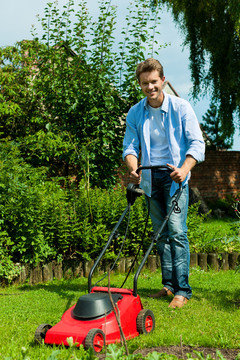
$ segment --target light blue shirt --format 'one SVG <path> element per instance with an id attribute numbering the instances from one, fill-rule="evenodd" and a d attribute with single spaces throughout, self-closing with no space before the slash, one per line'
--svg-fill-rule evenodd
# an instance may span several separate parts
<path id="1" fill-rule="evenodd" d="M 205 145 L 197 118 L 189 102 L 181 98 L 164 93 L 164 99 L 161 107 L 161 111 L 163 116 L 169 148 L 169 152 L 171 159 L 171 164 L 177 167 L 181 167 L 185 160 L 187 155 L 191 155 L 198 163 L 204 161 Z M 146 97 L 129 110 L 126 121 L 126 130 L 123 145 L 123 160 L 128 155 L 133 155 L 138 158 L 141 150 L 141 162 L 142 166 L 150 166 L 150 120 Z M 151 170 L 143 170 L 141 177 L 141 187 L 144 191 L 146 195 L 151 196 Z M 179 186 L 179 185 L 173 181 L 170 193 L 172 197 Z M 186 178 L 183 184 L 187 183 L 190 177 L 190 172 Z"/>

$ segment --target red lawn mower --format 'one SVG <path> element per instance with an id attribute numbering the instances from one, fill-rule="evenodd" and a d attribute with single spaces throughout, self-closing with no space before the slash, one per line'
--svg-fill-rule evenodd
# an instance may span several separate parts
<path id="1" fill-rule="evenodd" d="M 116 307 L 120 317 L 120 324 L 126 340 L 132 339 L 140 334 L 149 334 L 154 330 L 155 324 L 155 320 L 153 312 L 148 309 L 144 309 L 137 291 L 137 281 L 140 273 L 159 235 L 164 228 L 172 211 L 179 211 L 177 202 L 181 194 L 181 185 L 178 195 L 158 232 L 155 234 L 149 247 L 138 268 L 134 277 L 133 289 L 115 288 L 102 287 L 96 286 L 99 281 L 92 287 L 92 278 L 94 271 L 114 238 L 118 237 L 117 230 L 128 212 L 138 196 L 140 196 L 145 193 L 134 184 L 129 184 L 127 188 L 127 198 L 128 204 L 111 234 L 104 248 L 92 267 L 88 277 L 88 294 L 82 296 L 78 299 L 77 303 L 65 312 L 62 317 L 60 322 L 53 326 L 46 324 L 41 324 L 36 330 L 34 338 L 36 343 L 42 343 L 68 346 L 68 338 L 73 338 L 73 342 L 79 345 L 83 344 L 86 349 L 93 348 L 96 354 L 101 352 L 105 345 L 122 341 L 119 325 L 115 313 Z M 137 172 L 147 169 L 158 168 L 165 170 L 167 169 L 172 171 L 172 169 L 166 166 L 150 166 L 138 168 Z M 120 255 L 123 243 L 120 252 L 111 269 L 114 267 Z M 127 275 L 128 276 L 134 264 L 134 261 Z M 110 299 L 109 290 L 110 290 L 112 299 Z M 116 306 L 113 310 L 113 302 Z M 127 277 L 122 285 L 123 287 Z"/>

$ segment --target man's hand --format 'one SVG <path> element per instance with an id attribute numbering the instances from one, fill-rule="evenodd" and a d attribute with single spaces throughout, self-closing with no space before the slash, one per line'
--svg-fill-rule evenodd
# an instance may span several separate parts
<path id="1" fill-rule="evenodd" d="M 140 184 L 141 180 L 141 171 L 138 175 L 135 170 L 134 170 L 130 172 L 129 177 L 130 182 L 135 184 L 138 185 Z"/>
<path id="2" fill-rule="evenodd" d="M 173 171 L 170 175 L 170 176 L 174 182 L 175 181 L 176 183 L 180 183 L 184 181 L 187 175 L 192 169 L 195 166 L 197 162 L 191 155 L 187 155 L 185 160 L 181 168 L 177 168 L 176 166 L 170 164 L 166 164 L 173 169 Z"/>
<path id="3" fill-rule="evenodd" d="M 136 185 L 140 184 L 141 180 L 141 173 L 140 171 L 138 175 L 136 172 L 136 171 L 138 167 L 138 160 L 135 156 L 131 155 L 127 155 L 125 159 L 127 167 L 128 167 L 129 171 L 129 178 L 130 182 L 136 184 Z"/>
<path id="4" fill-rule="evenodd" d="M 166 164 L 173 169 L 173 171 L 170 175 L 170 176 L 174 182 L 175 181 L 176 183 L 180 183 L 184 181 L 188 173 L 189 172 L 185 172 L 187 171 L 181 168 L 177 168 L 176 166 L 170 164 Z"/>

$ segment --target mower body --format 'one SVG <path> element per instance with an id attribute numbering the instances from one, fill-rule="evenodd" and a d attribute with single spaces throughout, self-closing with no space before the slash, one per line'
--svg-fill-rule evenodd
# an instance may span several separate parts
<path id="1" fill-rule="evenodd" d="M 73 342 L 80 346 L 81 343 L 85 346 L 86 337 L 92 329 L 102 330 L 104 334 L 104 343 L 107 344 L 118 342 L 120 342 L 121 338 L 119 327 L 117 321 L 109 296 L 107 287 L 93 287 L 91 293 L 81 296 L 76 304 L 66 311 L 63 315 L 61 321 L 49 329 L 46 333 L 44 340 L 45 344 L 68 345 L 68 338 L 73 337 Z M 115 305 L 116 311 L 119 312 L 121 326 L 126 339 L 130 339 L 139 335 L 137 328 L 137 316 L 143 308 L 139 295 L 133 297 L 133 290 L 112 288 L 110 289 Z M 99 338 L 94 341 L 101 341 Z"/>

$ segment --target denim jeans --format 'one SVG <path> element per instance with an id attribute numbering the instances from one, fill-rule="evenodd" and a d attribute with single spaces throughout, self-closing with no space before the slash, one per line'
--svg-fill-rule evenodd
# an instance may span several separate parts
<path id="1" fill-rule="evenodd" d="M 192 290 L 189 284 L 189 270 L 190 258 L 189 245 L 187 235 L 187 227 L 186 223 L 188 206 L 189 194 L 188 185 L 184 185 L 182 193 L 178 202 L 181 212 L 177 214 L 173 211 L 164 229 L 158 238 L 156 246 L 160 256 L 162 273 L 162 284 L 176 295 L 181 295 L 189 299 L 192 297 Z M 163 221 L 171 206 L 176 194 L 171 199 L 170 194 L 170 190 L 172 182 L 170 175 L 170 171 L 164 170 L 152 169 L 152 193 L 150 198 L 149 196 L 150 216 L 152 221 L 154 233 L 159 229 Z"/>

